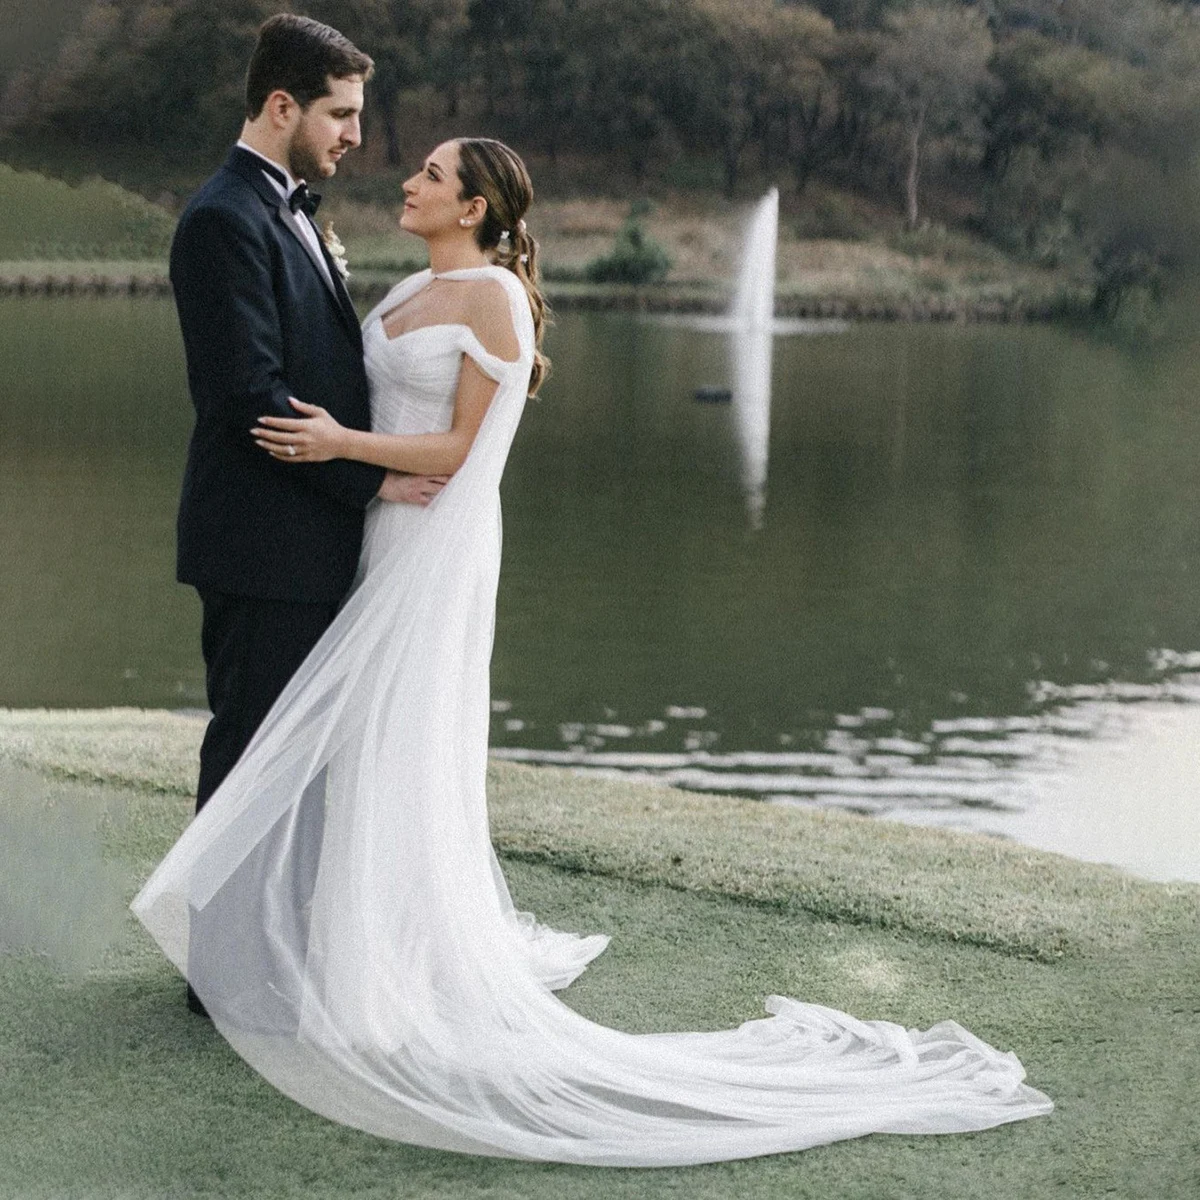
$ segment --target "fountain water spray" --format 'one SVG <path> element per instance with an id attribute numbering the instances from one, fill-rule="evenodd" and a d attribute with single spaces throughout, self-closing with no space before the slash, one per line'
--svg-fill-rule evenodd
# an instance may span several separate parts
<path id="1" fill-rule="evenodd" d="M 733 372 L 733 403 L 742 460 L 742 480 L 752 527 L 761 528 L 765 508 L 769 439 L 776 255 L 779 191 L 773 187 L 756 207 L 748 226 L 742 265 L 731 313 L 730 343 Z"/>
<path id="2" fill-rule="evenodd" d="M 772 187 L 754 210 L 747 228 L 743 260 L 730 316 L 736 330 L 772 329 L 774 321 L 774 296 L 779 197 L 778 189 Z"/>

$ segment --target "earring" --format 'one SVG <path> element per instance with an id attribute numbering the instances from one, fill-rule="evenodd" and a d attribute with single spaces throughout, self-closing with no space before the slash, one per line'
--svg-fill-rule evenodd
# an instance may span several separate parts
<path id="1" fill-rule="evenodd" d="M 465 218 L 460 218 L 460 225 L 464 227 L 468 227 L 474 224 L 474 222 L 464 217 Z"/>

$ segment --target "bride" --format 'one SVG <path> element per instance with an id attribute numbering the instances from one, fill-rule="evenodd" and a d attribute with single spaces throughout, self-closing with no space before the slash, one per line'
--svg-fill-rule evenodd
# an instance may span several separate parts
<path id="1" fill-rule="evenodd" d="M 272 708 L 239 762 L 136 897 L 133 910 L 198 992 L 218 1028 L 242 1057 L 283 1092 L 322 1115 L 385 1137 L 454 1151 L 608 1166 L 684 1165 L 788 1151 L 873 1132 L 930 1133 L 975 1130 L 1050 1112 L 1050 1100 L 1024 1084 L 1021 1064 L 949 1020 L 918 1032 L 778 996 L 766 1000 L 768 1016 L 722 1032 L 630 1035 L 589 1022 L 555 997 L 604 949 L 608 938 L 555 932 L 514 908 L 489 839 L 485 792 L 491 647 L 500 556 L 499 479 L 525 400 L 545 376 L 536 244 L 524 226 L 533 191 L 523 163 L 499 141 L 462 139 L 440 144 L 406 185 L 402 227 L 426 239 L 432 267 L 398 284 L 365 319 L 364 336 L 374 433 L 348 430 L 321 409 L 297 403 L 298 417 L 262 419 L 252 436 L 283 463 L 347 457 L 417 474 L 453 476 L 429 508 L 379 504 L 369 515 L 356 585 L 335 621 Z"/>

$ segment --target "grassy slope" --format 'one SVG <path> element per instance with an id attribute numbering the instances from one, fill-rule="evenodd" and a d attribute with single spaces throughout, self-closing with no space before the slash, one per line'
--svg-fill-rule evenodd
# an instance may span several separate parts
<path id="1" fill-rule="evenodd" d="M 323 1122 L 275 1094 L 181 1006 L 179 981 L 131 919 L 88 971 L 61 971 L 31 954 L 0 959 L 0 1120 L 10 1144 L 0 1161 L 0 1196 L 640 1197 L 665 1195 L 852 1198 L 1193 1197 L 1200 1188 L 1200 1122 L 1192 1099 L 1200 1054 L 1200 888 L 1143 884 L 1118 873 L 994 842 L 575 777 L 567 773 L 495 764 L 492 779 L 494 833 L 518 901 L 563 927 L 613 932 L 614 945 L 565 996 L 586 1015 L 632 1030 L 719 1027 L 755 1016 L 764 993 L 781 991 L 862 1014 L 923 1026 L 948 1015 L 1023 1058 L 1032 1080 L 1059 1104 L 1053 1117 L 980 1134 L 931 1139 L 875 1137 L 778 1158 L 678 1171 L 604 1171 L 464 1158 L 390 1144 Z M 8 873 L 37 880 L 38 831 L 68 829 L 68 809 L 102 822 L 106 860 L 89 866 L 82 851 L 68 864 L 72 878 L 101 893 L 109 868 L 125 900 L 185 823 L 200 721 L 160 713 L 0 713 L 0 818 L 26 833 Z"/>
<path id="2" fill-rule="evenodd" d="M 165 259 L 175 219 L 163 209 L 126 190 L 96 178 L 75 186 L 31 172 L 17 171 L 0 162 L 0 260 L 29 261 Z"/>

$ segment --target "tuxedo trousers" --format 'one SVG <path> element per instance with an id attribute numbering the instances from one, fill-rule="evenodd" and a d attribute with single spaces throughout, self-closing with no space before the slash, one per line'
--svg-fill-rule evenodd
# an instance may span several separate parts
<path id="1" fill-rule="evenodd" d="M 203 609 L 202 651 L 206 669 L 206 692 L 212 715 L 201 746 L 196 812 L 204 806 L 243 753 L 252 736 L 288 682 L 336 616 L 338 604 L 279 601 L 200 590 Z M 191 916 L 195 953 L 220 954 L 225 976 L 236 982 L 239 958 L 263 954 L 263 948 L 242 940 L 223 940 L 222 929 L 256 927 L 250 912 L 223 912 L 219 905 Z M 312 851 L 311 862 L 305 854 L 293 864 L 296 913 L 302 913 L 313 883 L 323 820 L 323 779 L 300 808 L 300 818 L 309 827 L 298 843 Z M 266 868 L 259 852 L 247 859 L 238 870 L 250 874 Z M 189 984 L 188 1005 L 194 1012 L 204 1013 L 206 1008 Z M 291 1013 L 276 1018 L 285 1025 L 291 1021 Z M 189 951 L 189 975 L 196 960 Z M 270 845 L 266 841 L 260 852 L 266 853 Z"/>
<path id="2" fill-rule="evenodd" d="M 196 810 L 200 810 L 234 765 L 284 687 L 333 620 L 339 605 L 278 601 L 203 590 L 199 592 L 203 608 L 202 651 L 206 669 L 206 693 L 212 716 L 201 745 Z"/>

